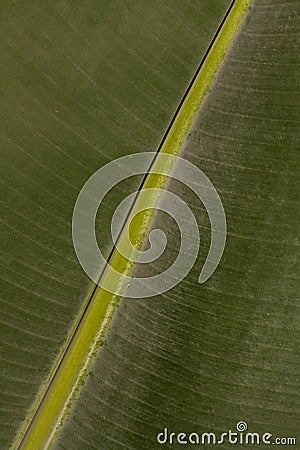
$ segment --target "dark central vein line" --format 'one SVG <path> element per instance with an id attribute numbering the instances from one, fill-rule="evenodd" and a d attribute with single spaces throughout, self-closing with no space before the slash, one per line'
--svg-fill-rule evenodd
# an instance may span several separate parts
<path id="1" fill-rule="evenodd" d="M 102 279 L 109 265 L 116 250 L 116 247 L 119 242 L 125 227 L 137 202 L 139 195 L 145 184 L 151 170 L 176 119 L 183 104 L 191 89 L 219 34 L 234 5 L 237 0 L 233 0 L 227 10 L 198 66 L 195 73 L 188 86 L 180 102 L 177 107 L 173 116 L 164 134 L 148 169 L 144 175 L 130 207 L 117 237 L 116 242 L 113 246 L 107 258 L 106 264 L 103 269 L 99 277 L 99 284 Z M 21 449 L 33 425 L 38 414 L 42 407 L 46 397 L 49 392 L 54 381 L 66 357 L 82 323 L 98 289 L 98 285 L 95 285 L 81 313 L 76 325 L 67 339 L 67 344 L 61 355 L 56 367 L 51 376 L 46 389 L 40 399 L 33 415 L 16 449 Z"/>

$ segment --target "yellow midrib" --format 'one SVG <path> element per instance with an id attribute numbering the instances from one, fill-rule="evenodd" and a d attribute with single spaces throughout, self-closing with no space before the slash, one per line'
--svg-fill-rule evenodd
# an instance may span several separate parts
<path id="1" fill-rule="evenodd" d="M 89 367 L 108 329 L 110 322 L 119 300 L 116 296 L 98 287 L 94 292 L 90 303 L 79 326 L 75 327 L 76 332 L 69 347 L 63 357 L 56 373 L 54 367 L 51 372 L 55 374 L 46 394 L 40 392 L 23 425 L 12 447 L 27 450 L 41 450 L 51 446 L 71 406 L 72 402 L 85 378 Z M 160 151 L 177 156 L 199 108 L 214 79 L 218 69 L 231 43 L 252 0 L 236 0 L 212 47 L 209 52 L 165 139 Z M 139 216 L 135 223 L 132 238 L 133 242 L 141 243 L 153 217 L 153 211 L 150 215 L 147 211 Z M 116 250 L 109 263 L 120 272 L 127 273 L 132 270 L 132 264 L 128 263 Z M 165 177 L 149 174 L 142 189 L 153 187 L 162 188 L 166 181 Z M 103 276 L 109 276 L 109 272 L 105 272 Z"/>

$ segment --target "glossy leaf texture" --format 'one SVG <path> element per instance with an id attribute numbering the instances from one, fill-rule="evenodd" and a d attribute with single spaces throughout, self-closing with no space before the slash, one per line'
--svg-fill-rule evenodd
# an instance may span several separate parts
<path id="1" fill-rule="evenodd" d="M 115 316 L 110 332 L 57 444 L 56 449 L 130 449 L 183 448 L 179 443 L 160 445 L 155 438 L 167 427 L 169 433 L 213 432 L 218 436 L 230 429 L 236 431 L 237 422 L 246 421 L 249 432 L 272 434 L 271 443 L 277 438 L 292 437 L 300 443 L 299 426 L 300 398 L 299 373 L 300 323 L 299 300 L 299 152 L 299 26 L 300 6 L 298 1 L 255 0 L 198 115 L 181 154 L 202 169 L 215 185 L 223 201 L 228 223 L 228 233 L 225 254 L 217 271 L 205 285 L 198 285 L 198 277 L 209 247 L 210 229 L 205 209 L 187 188 L 171 181 L 168 188 L 179 195 L 190 205 L 199 221 L 202 243 L 199 260 L 187 278 L 172 290 L 160 296 L 143 300 L 124 299 Z M 157 215 L 153 227 L 168 231 L 168 247 L 165 259 L 159 259 L 154 270 L 160 270 L 177 255 L 179 239 L 177 227 L 164 216 Z M 152 274 L 153 268 L 136 268 L 138 275 Z M 270 448 L 267 444 L 254 442 L 249 448 Z M 221 448 L 233 448 L 227 441 Z M 210 448 L 207 442 L 197 448 Z M 242 449 L 244 445 L 236 443 L 235 448 Z"/>
<path id="2" fill-rule="evenodd" d="M 103 2 L 93 0 L 81 1 L 5 1 L 1 2 L 1 153 L 1 302 L 1 429 L 0 448 L 8 448 L 42 384 L 46 379 L 91 287 L 90 281 L 79 265 L 72 245 L 71 230 L 72 211 L 79 191 L 90 175 L 105 163 L 125 154 L 156 149 L 185 90 L 229 5 L 228 1 L 205 0 L 193 2 L 169 1 L 136 2 L 131 0 Z M 98 239 L 105 253 L 111 249 L 109 228 L 111 215 L 119 201 L 138 186 L 139 180 L 130 180 L 113 193 L 98 216 Z"/>

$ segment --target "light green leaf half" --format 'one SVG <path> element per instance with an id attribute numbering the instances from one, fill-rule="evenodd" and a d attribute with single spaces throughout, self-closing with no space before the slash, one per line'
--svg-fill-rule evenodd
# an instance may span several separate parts
<path id="1" fill-rule="evenodd" d="M 71 221 L 73 205 L 84 182 L 94 171 L 107 162 L 128 153 L 151 150 L 156 148 L 228 5 L 228 1 L 204 0 L 196 3 L 151 1 L 144 3 L 129 1 L 119 3 L 91 1 L 57 2 L 24 0 L 16 2 L 4 0 L 0 7 L 1 29 L 1 203 L 2 208 L 1 227 L 2 246 L 1 255 L 1 448 L 8 448 L 30 407 L 28 418 L 34 409 L 36 394 L 44 391 L 74 326 L 92 290 L 91 284 L 78 264 L 71 241 Z M 118 200 L 138 186 L 139 179 L 121 186 L 100 212 L 97 230 L 99 241 L 107 255 L 110 250 L 109 229 L 110 217 Z"/>

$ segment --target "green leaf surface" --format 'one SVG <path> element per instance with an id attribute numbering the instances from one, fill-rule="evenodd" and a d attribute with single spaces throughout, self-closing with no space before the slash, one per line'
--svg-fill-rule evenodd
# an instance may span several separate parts
<path id="1" fill-rule="evenodd" d="M 210 243 L 210 227 L 204 208 L 188 189 L 172 181 L 168 187 L 190 204 L 199 220 L 202 242 L 200 258 L 188 277 L 175 288 L 163 295 L 144 300 L 124 299 L 116 314 L 109 334 L 56 445 L 57 449 L 131 449 L 182 448 L 178 443 L 159 445 L 155 437 L 166 428 L 172 433 L 213 432 L 219 436 L 230 429 L 235 431 L 238 421 L 248 422 L 248 432 L 271 433 L 275 448 L 287 448 L 284 440 L 275 444 L 275 439 L 293 437 L 300 443 L 299 426 L 300 399 L 299 372 L 300 368 L 299 351 L 300 346 L 299 279 L 299 136 L 299 2 L 284 2 L 280 0 L 255 0 L 206 100 L 199 112 L 181 154 L 202 169 L 214 183 L 222 199 L 227 216 L 228 232 L 225 254 L 215 275 L 204 285 L 198 285 L 198 277 Z M 156 268 L 136 268 L 136 273 L 144 276 L 162 268 L 177 256 L 179 237 L 175 225 L 158 213 L 153 228 L 168 230 L 168 248 L 165 257 L 157 261 Z M 230 445 L 227 440 L 221 448 L 271 448 L 266 444 Z M 197 448 L 211 448 L 206 441 Z"/>
<path id="2" fill-rule="evenodd" d="M 23 0 L 17 2 L 3 1 L 0 8 L 1 28 L 1 153 L 1 293 L 1 448 L 8 448 L 43 383 L 47 383 L 47 378 L 91 289 L 91 284 L 76 259 L 71 238 L 71 220 L 74 203 L 83 184 L 92 173 L 107 162 L 128 153 L 153 150 L 157 147 L 184 92 L 229 5 L 229 1 L 203 0 L 196 2 L 167 1 L 135 2 L 98 2 L 94 1 L 56 2 Z M 139 179 L 122 184 L 108 199 L 98 217 L 97 237 L 102 247 L 107 254 L 111 247 L 109 229 L 111 215 L 119 201 L 138 186 Z"/>

